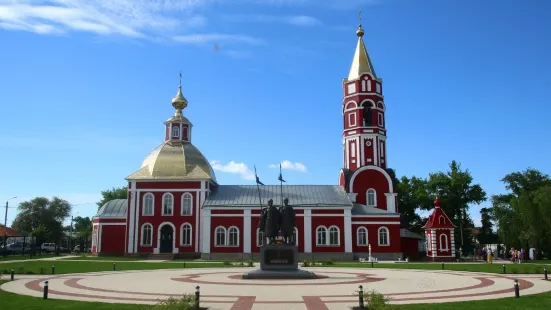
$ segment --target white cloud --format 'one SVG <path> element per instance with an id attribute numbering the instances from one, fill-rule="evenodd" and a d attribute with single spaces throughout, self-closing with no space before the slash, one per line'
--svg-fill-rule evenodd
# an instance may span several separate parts
<path id="1" fill-rule="evenodd" d="M 284 170 L 291 170 L 301 172 L 308 172 L 308 171 L 307 167 L 303 164 L 299 162 L 294 163 L 288 160 L 284 160 L 281 164 L 281 168 Z M 279 168 L 279 164 L 272 164 L 268 166 L 270 167 L 268 168 Z"/>
<path id="2" fill-rule="evenodd" d="M 253 45 L 257 45 L 262 43 L 262 41 L 258 39 L 245 35 L 222 34 L 214 33 L 208 34 L 198 34 L 186 35 L 174 36 L 173 39 L 174 40 L 181 43 L 188 44 L 202 45 L 203 44 L 217 44 L 221 42 L 234 43 L 244 43 Z"/>
<path id="3" fill-rule="evenodd" d="M 224 20 L 232 22 L 252 22 L 275 23 L 281 23 L 293 25 L 298 26 L 307 26 L 305 27 L 321 25 L 322 23 L 321 21 L 311 16 L 303 15 L 291 15 L 287 16 L 269 15 L 256 14 L 246 15 L 236 14 L 238 15 L 226 15 L 222 16 Z"/>
<path id="4" fill-rule="evenodd" d="M 243 179 L 248 180 L 255 180 L 255 176 L 253 172 L 249 168 L 246 164 L 232 161 L 224 165 L 220 161 L 216 160 L 212 160 L 210 163 L 213 169 L 222 172 L 236 174 L 240 175 Z"/>

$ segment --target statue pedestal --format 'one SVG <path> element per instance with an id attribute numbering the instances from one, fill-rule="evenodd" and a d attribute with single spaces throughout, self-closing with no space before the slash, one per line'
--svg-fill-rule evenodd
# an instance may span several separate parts
<path id="1" fill-rule="evenodd" d="M 298 269 L 298 249 L 296 245 L 283 244 L 281 245 L 270 244 L 268 245 L 263 245 L 260 250 L 260 258 L 261 268 L 241 275 L 243 279 L 314 279 L 318 277 L 314 273 L 307 271 Z"/>

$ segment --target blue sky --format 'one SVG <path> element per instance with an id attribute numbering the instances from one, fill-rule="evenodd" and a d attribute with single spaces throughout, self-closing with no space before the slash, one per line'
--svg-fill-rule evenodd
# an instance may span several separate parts
<path id="1" fill-rule="evenodd" d="M 383 78 L 387 116 L 389 165 L 400 175 L 425 177 L 431 172 L 445 170 L 454 158 L 468 169 L 489 195 L 505 191 L 499 180 L 507 173 L 531 167 L 550 173 L 550 144 L 544 141 L 551 131 L 550 112 L 551 56 L 551 1 L 527 1 L 347 0 L 217 0 L 69 0 L 35 1 L 0 0 L 0 162 L 4 163 L 0 180 L 0 203 L 13 196 L 11 206 L 36 196 L 60 196 L 75 204 L 73 215 L 92 216 L 101 190 L 125 184 L 124 177 L 137 170 L 145 156 L 164 139 L 163 121 L 172 115 L 171 98 L 176 94 L 179 69 L 183 75 L 183 90 L 190 103 L 184 114 L 194 123 L 193 142 L 215 166 L 220 184 L 252 184 L 250 172 L 255 164 L 264 183 L 277 183 L 277 170 L 268 166 L 286 160 L 291 162 L 284 174 L 290 184 L 336 184 L 342 163 L 341 142 L 342 79 L 347 76 L 356 43 L 357 11 L 362 8 L 366 43 L 378 75 Z M 9 224 L 15 216 L 16 208 L 9 209 Z M 476 220 L 479 216 L 479 207 L 470 210 Z"/>

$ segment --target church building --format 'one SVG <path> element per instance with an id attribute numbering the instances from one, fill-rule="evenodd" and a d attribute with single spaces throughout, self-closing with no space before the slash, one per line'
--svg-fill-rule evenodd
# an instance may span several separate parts
<path id="1" fill-rule="evenodd" d="M 98 255 L 201 257 L 207 259 L 247 259 L 258 255 L 263 238 L 257 227 L 260 217 L 259 197 L 256 185 L 220 185 L 208 160 L 193 144 L 194 127 L 191 121 L 183 115 L 188 103 L 180 86 L 172 102 L 175 112 L 164 124 L 164 140 L 145 159 L 139 169 L 126 177 L 128 184 L 128 199 L 118 199 L 107 202 L 93 219 L 93 233 L 92 252 Z M 342 142 L 343 160 L 338 183 L 334 185 L 283 185 L 283 192 L 296 212 L 295 238 L 302 259 L 355 259 L 371 255 L 380 260 L 395 260 L 402 257 L 400 221 L 396 190 L 387 169 L 388 164 L 383 81 L 376 73 L 363 40 L 364 31 L 360 25 L 357 31 L 358 40 L 349 73 L 342 83 L 343 90 L 342 113 L 343 121 Z M 282 205 L 279 185 L 260 186 L 260 194 L 264 207 L 269 199 L 273 199 L 275 205 Z"/>

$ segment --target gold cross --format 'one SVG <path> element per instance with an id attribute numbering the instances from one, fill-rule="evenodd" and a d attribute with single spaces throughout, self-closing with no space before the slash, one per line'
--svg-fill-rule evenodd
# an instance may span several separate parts
<path id="1" fill-rule="evenodd" d="M 362 13 L 362 11 L 360 8 L 358 15 L 359 19 L 359 23 L 361 26 L 362 22 L 362 15 L 361 17 Z"/>

